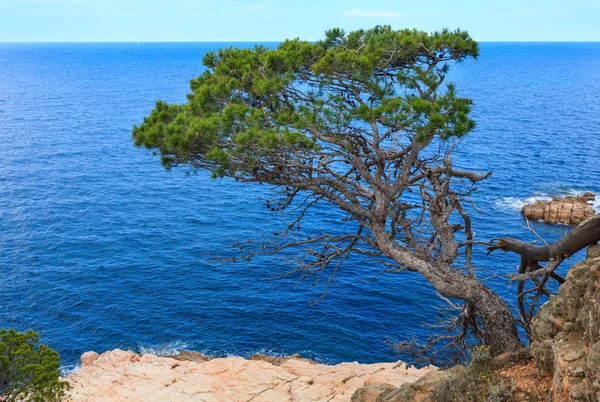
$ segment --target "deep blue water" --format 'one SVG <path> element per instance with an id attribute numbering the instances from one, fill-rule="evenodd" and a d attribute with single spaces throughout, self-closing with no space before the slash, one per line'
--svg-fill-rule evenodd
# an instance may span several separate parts
<path id="1" fill-rule="evenodd" d="M 140 350 L 194 349 L 211 354 L 301 353 L 330 362 L 353 360 L 371 362 L 397 359 L 383 343 L 388 336 L 421 338 L 429 332 L 419 324 L 436 320 L 433 307 L 440 305 L 433 291 L 413 274 L 385 275 L 373 281 L 364 281 L 379 272 L 376 265 L 355 259 L 338 275 L 339 283 L 323 302 L 311 305 L 310 300 L 319 296 L 324 288 L 295 278 L 273 281 L 268 279 L 290 268 L 277 259 L 261 259 L 251 263 L 226 264 L 218 259 L 230 255 L 232 242 L 281 229 L 286 220 L 268 211 L 258 196 L 268 191 L 262 187 L 209 178 L 209 174 L 187 176 L 182 169 L 166 173 L 155 156 L 133 146 L 129 132 L 151 111 L 156 100 L 184 102 L 189 80 L 202 72 L 201 58 L 206 51 L 230 44 L 223 43 L 138 44 L 0 44 L 0 327 L 39 330 L 43 341 L 60 352 L 66 365 L 76 363 L 80 354 L 88 350 L 102 351 L 116 347 Z M 480 188 L 476 203 L 484 212 L 473 217 L 478 240 L 503 235 L 532 238 L 523 228 L 518 208 L 527 198 L 600 190 L 600 43 L 482 43 L 480 60 L 456 66 L 451 76 L 461 94 L 474 98 L 477 128 L 462 145 L 455 161 L 465 167 L 495 172 Z M 512 272 L 519 261 L 513 256 L 498 254 L 486 257 L 479 251 L 476 263 L 496 273 Z M 308 220 L 315 233 L 336 223 L 332 214 L 323 213 Z M 538 230 L 551 241 L 565 231 L 566 227 L 538 225 Z M 496 280 L 491 285 L 512 301 L 515 290 Z"/>

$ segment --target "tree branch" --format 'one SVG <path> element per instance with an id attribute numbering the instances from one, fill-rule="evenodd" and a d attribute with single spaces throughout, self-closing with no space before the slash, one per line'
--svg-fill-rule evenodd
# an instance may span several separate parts
<path id="1" fill-rule="evenodd" d="M 514 238 L 506 237 L 495 239 L 496 243 L 488 248 L 488 254 L 498 249 L 507 252 L 514 252 L 530 260 L 537 261 L 549 261 L 552 259 L 567 258 L 584 248 L 590 245 L 596 244 L 600 239 L 600 214 L 588 219 L 557 241 L 545 246 L 536 246 Z"/>

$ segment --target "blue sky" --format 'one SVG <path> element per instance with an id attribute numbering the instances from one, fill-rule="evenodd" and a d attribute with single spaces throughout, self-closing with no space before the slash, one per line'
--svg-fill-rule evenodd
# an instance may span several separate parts
<path id="1" fill-rule="evenodd" d="M 319 39 L 327 28 L 340 27 L 348 30 L 370 27 L 379 24 L 389 24 L 396 28 L 408 27 L 431 31 L 445 27 L 466 29 L 478 41 L 600 41 L 600 0 L 543 0 L 503 0 L 499 1 L 479 0 L 414 0 L 410 1 L 398 0 L 302 0 L 225 0 L 221 1 L 183 0 L 0 0 L 0 42 L 27 41 L 273 41 L 297 37 L 309 40 Z"/>

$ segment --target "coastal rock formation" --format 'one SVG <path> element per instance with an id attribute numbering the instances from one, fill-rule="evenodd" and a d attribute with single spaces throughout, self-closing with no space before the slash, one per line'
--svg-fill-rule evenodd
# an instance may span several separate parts
<path id="1" fill-rule="evenodd" d="M 365 385 L 372 384 L 393 389 L 418 380 L 437 368 L 431 367 L 416 369 L 401 362 L 370 364 L 344 363 L 330 366 L 303 359 L 298 354 L 288 358 L 269 359 L 262 355 L 254 356 L 251 361 L 240 357 L 220 358 L 204 361 L 203 355 L 187 352 L 183 358 L 164 357 L 148 354 L 141 356 L 129 351 L 115 350 L 99 355 L 91 351 L 83 355 L 81 368 L 67 378 L 71 386 L 68 400 L 72 402 L 149 401 L 278 401 L 349 401 L 356 390 Z"/>
<path id="2" fill-rule="evenodd" d="M 165 357 L 170 358 L 181 361 L 192 361 L 201 362 L 208 361 L 211 359 L 208 357 L 200 353 L 192 351 L 184 351 L 178 354 L 172 355 L 163 356 Z M 83 354 L 82 356 L 82 362 L 83 360 Z M 96 352 L 92 352 L 90 353 L 94 353 Z"/>
<path id="3" fill-rule="evenodd" d="M 533 204 L 527 204 L 522 209 L 522 213 L 527 219 L 536 220 L 542 220 L 548 223 L 557 223 L 571 225 L 578 225 L 585 220 L 595 215 L 595 213 L 589 202 L 595 200 L 595 195 L 589 191 L 584 194 L 579 196 L 567 196 L 563 199 L 558 197 L 554 198 L 550 202 L 541 200 L 537 201 Z"/>
<path id="4" fill-rule="evenodd" d="M 533 340 L 531 348 L 536 360 L 538 371 L 553 376 L 553 401 L 600 401 L 600 244 L 588 247 L 586 261 L 573 266 L 567 276 L 567 280 L 560 288 L 557 295 L 541 307 L 533 321 Z"/>
<path id="5" fill-rule="evenodd" d="M 264 361 L 268 362 L 276 366 L 280 366 L 287 361 L 291 359 L 303 360 L 312 364 L 318 364 L 314 361 L 309 359 L 304 359 L 300 354 L 296 354 L 289 356 L 282 357 L 280 356 L 274 356 L 258 353 L 249 358 L 249 360 Z"/>
<path id="6" fill-rule="evenodd" d="M 353 396 L 351 402 L 409 402 L 472 401 L 476 400 L 489 402 L 498 401 L 524 402 L 537 401 L 547 401 L 550 385 L 550 378 L 538 375 L 534 362 L 526 349 L 518 352 L 510 352 L 497 356 L 484 371 L 476 371 L 467 365 L 458 365 L 448 369 L 433 371 L 417 381 L 405 384 L 398 388 L 374 384 L 366 385 L 358 389 Z M 491 372 L 498 373 L 501 383 L 491 379 L 496 375 Z M 485 380 L 483 384 L 479 379 Z"/>
<path id="7" fill-rule="evenodd" d="M 460 375 L 467 370 L 464 366 L 459 365 L 446 370 L 440 370 L 428 373 L 427 375 L 415 382 L 405 384 L 397 388 L 375 384 L 368 384 L 358 389 L 352 397 L 351 402 L 434 402 L 431 396 L 432 391 L 445 382 L 453 381 Z"/>

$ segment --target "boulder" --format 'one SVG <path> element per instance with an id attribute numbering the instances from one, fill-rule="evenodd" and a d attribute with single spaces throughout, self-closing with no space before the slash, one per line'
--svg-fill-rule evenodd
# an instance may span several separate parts
<path id="1" fill-rule="evenodd" d="M 351 402 L 378 402 L 382 401 L 384 397 L 397 389 L 393 386 L 381 384 L 368 384 L 356 390 L 352 397 Z"/>
<path id="2" fill-rule="evenodd" d="M 296 354 L 289 356 L 275 356 L 258 353 L 250 357 L 249 360 L 258 361 L 265 361 L 270 363 L 276 366 L 281 366 L 281 364 L 291 359 L 301 360 L 308 362 L 312 364 L 317 364 L 312 360 L 303 358 L 300 354 Z"/>
<path id="3" fill-rule="evenodd" d="M 528 204 L 523 207 L 521 212 L 527 219 L 534 220 L 542 220 L 547 223 L 573 225 L 577 225 L 589 218 L 594 216 L 595 212 L 589 202 L 595 200 L 595 194 L 587 192 L 583 195 L 577 196 L 567 196 L 564 198 L 556 197 L 549 201 L 537 201 L 533 204 Z"/>
<path id="4" fill-rule="evenodd" d="M 597 244 L 589 247 L 588 248 L 586 251 L 586 259 L 590 259 L 599 258 L 600 256 L 600 245 L 598 244 Z"/>
<path id="5" fill-rule="evenodd" d="M 354 394 L 351 401 L 358 402 L 434 402 L 433 393 L 437 389 L 444 384 L 455 379 L 468 370 L 465 366 L 458 365 L 446 370 L 435 370 L 430 372 L 422 378 L 414 382 L 405 384 L 399 387 L 393 388 L 376 385 L 366 385 L 358 389 Z"/>
<path id="6" fill-rule="evenodd" d="M 86 366 L 90 366 L 98 359 L 99 355 L 99 354 L 93 351 L 92 351 L 84 353 L 81 357 L 81 364 L 84 368 Z"/>
<path id="7" fill-rule="evenodd" d="M 208 361 L 211 359 L 208 357 L 198 352 L 190 351 L 183 351 L 178 354 L 165 356 L 163 357 L 170 358 L 181 361 L 190 361 L 201 362 Z"/>

